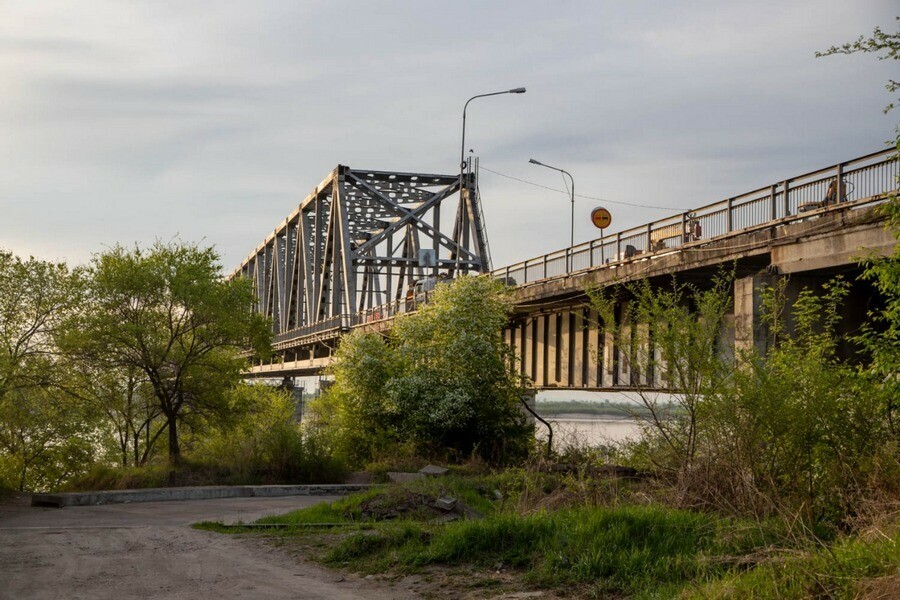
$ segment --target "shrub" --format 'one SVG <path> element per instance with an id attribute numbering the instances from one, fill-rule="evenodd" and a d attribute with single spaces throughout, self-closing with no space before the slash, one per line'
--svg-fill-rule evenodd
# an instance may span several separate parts
<path id="1" fill-rule="evenodd" d="M 360 465 L 386 455 L 396 454 L 401 447 L 420 455 L 464 460 L 474 454 L 495 464 L 524 458 L 532 441 L 533 432 L 524 419 L 520 404 L 523 384 L 511 365 L 502 334 L 510 305 L 503 285 L 487 277 L 463 277 L 436 289 L 434 300 L 413 314 L 398 318 L 389 339 L 373 334 L 353 333 L 341 340 L 331 372 L 335 385 L 312 407 L 322 428 L 331 431 L 344 456 Z"/>

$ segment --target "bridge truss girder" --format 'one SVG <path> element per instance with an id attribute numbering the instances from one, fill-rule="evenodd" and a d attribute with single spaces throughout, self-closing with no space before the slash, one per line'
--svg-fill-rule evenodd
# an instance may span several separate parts
<path id="1" fill-rule="evenodd" d="M 339 165 L 301 203 L 234 273 L 252 279 L 257 297 L 256 311 L 272 318 L 276 340 L 298 330 L 308 330 L 318 323 L 378 306 L 390 300 L 403 300 L 412 290 L 416 280 L 428 276 L 453 276 L 458 273 L 483 272 L 489 270 L 486 239 L 473 175 L 442 175 L 361 170 Z M 451 215 L 443 205 L 457 198 L 451 235 L 442 231 L 442 211 L 446 223 Z M 434 266 L 421 267 L 419 249 L 433 249 Z"/>

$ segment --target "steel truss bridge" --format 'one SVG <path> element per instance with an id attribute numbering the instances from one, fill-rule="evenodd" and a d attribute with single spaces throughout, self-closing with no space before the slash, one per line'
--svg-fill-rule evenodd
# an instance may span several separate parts
<path id="1" fill-rule="evenodd" d="M 359 322 L 358 314 L 371 314 L 381 306 L 398 304 L 412 295 L 415 282 L 427 276 L 451 278 L 458 273 L 484 272 L 489 269 L 489 254 L 474 174 L 470 169 L 462 175 L 442 175 L 364 170 L 338 165 L 231 275 L 252 279 L 258 300 L 254 310 L 272 319 L 276 350 L 285 351 L 306 347 L 314 354 L 329 354 L 336 336 Z M 452 231 L 448 234 L 441 228 L 452 216 Z M 455 201 L 452 213 L 446 209 Z"/>
<path id="2" fill-rule="evenodd" d="M 604 339 L 584 302 L 585 285 L 606 285 L 630 279 L 681 276 L 703 281 L 724 263 L 736 264 L 734 324 L 748 324 L 753 331 L 732 330 L 730 343 L 740 346 L 759 343 L 758 297 L 754 296 L 762 273 L 795 273 L 799 282 L 803 275 L 831 273 L 854 264 L 862 247 L 890 253 L 896 243 L 872 208 L 897 189 L 898 163 L 892 150 L 884 150 L 777 182 L 699 208 L 492 271 L 475 175 L 470 168 L 463 176 L 360 170 L 338 165 L 232 274 L 252 279 L 258 298 L 255 310 L 273 319 L 277 360 L 252 365 L 247 374 L 253 378 L 317 374 L 328 364 L 341 336 L 353 328 L 386 332 L 396 315 L 414 310 L 422 295 L 414 292 L 416 280 L 486 272 L 515 285 L 516 311 L 505 335 L 523 372 L 541 388 L 617 389 L 635 384 L 634 376 Z M 444 233 L 441 223 L 452 224 Z"/>

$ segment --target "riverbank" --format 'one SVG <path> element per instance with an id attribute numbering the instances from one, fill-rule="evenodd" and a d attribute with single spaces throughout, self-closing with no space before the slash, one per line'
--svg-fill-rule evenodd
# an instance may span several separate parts
<path id="1" fill-rule="evenodd" d="M 607 597 L 647 598 L 846 597 L 879 598 L 900 580 L 900 541 L 896 519 L 872 525 L 854 535 L 839 535 L 829 539 L 816 538 L 787 519 L 751 520 L 664 505 L 665 488 L 653 480 L 593 478 L 509 469 L 498 473 L 468 477 L 433 478 L 377 488 L 339 501 L 260 520 L 258 525 L 278 529 L 277 537 L 261 533 L 285 549 L 313 561 L 354 574 L 393 581 L 420 580 L 419 593 L 431 598 L 555 597 L 580 598 Z M 202 528 L 243 534 L 260 529 L 206 524 Z"/>

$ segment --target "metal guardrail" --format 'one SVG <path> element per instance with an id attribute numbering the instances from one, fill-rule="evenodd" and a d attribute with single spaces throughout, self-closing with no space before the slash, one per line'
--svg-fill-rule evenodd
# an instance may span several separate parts
<path id="1" fill-rule="evenodd" d="M 613 265 L 652 253 L 668 251 L 699 242 L 705 242 L 750 228 L 776 222 L 805 218 L 804 212 L 863 198 L 877 199 L 898 189 L 897 178 L 900 168 L 893 149 L 889 149 L 795 177 L 696 209 L 530 259 L 492 271 L 492 275 L 520 285 L 605 265 Z M 840 199 L 836 192 L 829 195 L 829 188 L 838 181 L 846 182 Z"/>
<path id="2" fill-rule="evenodd" d="M 354 327 L 366 324 L 373 324 L 383 321 L 392 319 L 399 315 L 415 312 L 417 307 L 428 302 L 433 291 L 422 293 L 417 299 L 397 300 L 357 313 L 339 315 L 310 325 L 285 332 L 275 336 L 274 345 L 275 349 L 282 349 L 289 346 L 300 345 L 306 341 L 336 337 Z"/>
<path id="3" fill-rule="evenodd" d="M 837 207 L 846 202 L 867 199 L 876 202 L 898 189 L 897 178 L 900 173 L 900 165 L 892 148 L 798 176 L 696 209 L 520 262 L 491 272 L 492 277 L 502 278 L 509 284 L 522 285 L 606 265 L 615 265 L 656 253 L 662 253 L 690 245 L 705 243 L 755 227 L 807 218 L 806 212 L 822 208 Z M 306 340 L 336 337 L 354 327 L 386 320 L 417 310 L 416 299 L 393 301 L 358 313 L 341 315 L 277 335 L 275 341 L 276 348 L 301 344 Z M 843 187 L 835 185 L 837 181 L 844 182 Z M 418 304 L 424 303 L 420 296 Z"/>

